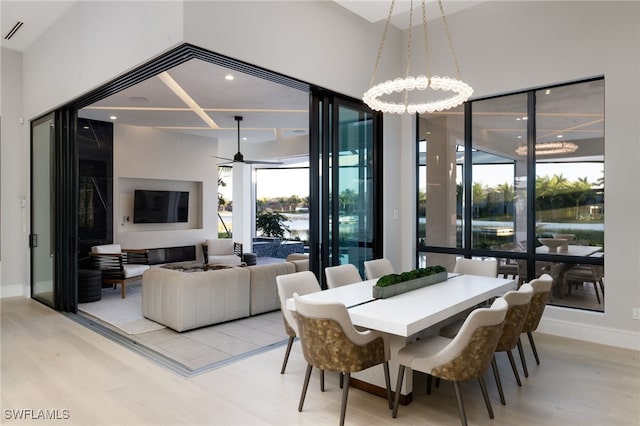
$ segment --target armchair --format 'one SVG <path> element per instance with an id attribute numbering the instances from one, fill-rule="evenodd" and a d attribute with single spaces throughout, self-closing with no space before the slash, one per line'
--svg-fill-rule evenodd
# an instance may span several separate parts
<path id="1" fill-rule="evenodd" d="M 121 285 L 121 297 L 126 299 L 126 285 L 127 283 L 141 279 L 143 272 L 149 268 L 148 253 L 148 249 L 122 249 L 119 244 L 110 244 L 91 247 L 91 254 L 93 268 L 101 271 L 103 284 L 112 284 L 115 289 L 118 283 Z"/>
<path id="2" fill-rule="evenodd" d="M 242 263 L 243 248 L 242 243 L 233 242 L 233 239 L 207 239 L 203 244 L 203 256 L 205 267 L 208 265 L 238 265 Z"/>

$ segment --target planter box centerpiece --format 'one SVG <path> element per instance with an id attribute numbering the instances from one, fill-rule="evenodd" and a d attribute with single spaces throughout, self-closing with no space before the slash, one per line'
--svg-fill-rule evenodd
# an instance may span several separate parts
<path id="1" fill-rule="evenodd" d="M 377 299 L 382 298 L 382 299 L 390 297 L 440 282 L 447 280 L 448 276 L 446 269 L 443 266 L 437 265 L 425 268 L 421 268 L 398 274 L 390 274 L 380 277 L 377 282 L 373 287 L 373 297 Z"/>

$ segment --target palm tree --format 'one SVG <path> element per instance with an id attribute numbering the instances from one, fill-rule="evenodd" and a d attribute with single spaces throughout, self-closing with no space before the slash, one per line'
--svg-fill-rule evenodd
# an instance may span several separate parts
<path id="1" fill-rule="evenodd" d="M 506 182 L 490 189 L 492 195 L 494 199 L 493 202 L 497 204 L 502 204 L 502 213 L 507 215 L 508 211 L 508 206 L 512 205 L 515 198 L 515 191 L 513 185 Z"/>
<path id="2" fill-rule="evenodd" d="M 480 209 L 480 205 L 485 201 L 487 196 L 488 188 L 480 183 L 474 181 L 472 188 L 472 201 L 474 208 L 475 213 L 474 217 L 479 217 Z"/>
<path id="3" fill-rule="evenodd" d="M 588 177 L 578 178 L 578 181 L 573 181 L 568 187 L 568 191 L 566 194 L 567 197 L 575 202 L 575 218 L 578 219 L 579 217 L 579 211 L 580 203 L 584 200 L 591 194 L 592 190 L 592 184 L 588 182 Z"/>
<path id="4" fill-rule="evenodd" d="M 356 192 L 348 188 L 344 190 L 339 194 L 339 199 L 342 209 L 345 213 L 349 213 L 349 209 L 352 213 L 355 206 L 357 197 Z"/>

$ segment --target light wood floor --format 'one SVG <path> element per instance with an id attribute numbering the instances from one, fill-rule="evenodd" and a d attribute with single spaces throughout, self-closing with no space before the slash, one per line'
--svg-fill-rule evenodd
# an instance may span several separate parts
<path id="1" fill-rule="evenodd" d="M 279 374 L 284 348 L 278 348 L 218 369 L 187 378 L 183 378 L 114 342 L 99 335 L 66 317 L 30 299 L 12 298 L 1 300 L 1 386 L 1 424 L 148 425 L 330 425 L 339 423 L 340 391 L 336 374 L 327 374 L 326 392 L 320 393 L 317 374 L 313 375 L 303 412 L 298 414 L 297 405 L 306 365 L 297 341 L 285 375 Z M 500 406 L 493 377 L 486 377 L 495 412 L 495 420 L 489 420 L 476 382 L 464 384 L 462 388 L 470 424 L 499 426 L 510 425 L 640 425 L 640 356 L 638 352 L 537 334 L 536 341 L 541 358 L 541 366 L 536 366 L 525 338 L 530 375 L 519 389 L 516 385 L 503 353 L 498 358 L 508 406 Z M 346 423 L 356 425 L 460 425 L 452 386 L 445 382 L 429 396 L 420 391 L 420 381 L 417 377 L 414 403 L 400 407 L 397 420 L 392 418 L 384 400 L 352 388 L 349 394 Z M 61 417 L 68 412 L 68 419 L 19 421 L 11 417 L 30 409 L 33 417 L 40 410 L 57 410 Z"/>

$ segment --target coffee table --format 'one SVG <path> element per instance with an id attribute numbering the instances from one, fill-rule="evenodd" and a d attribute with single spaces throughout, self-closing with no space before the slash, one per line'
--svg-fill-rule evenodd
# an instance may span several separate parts
<path id="1" fill-rule="evenodd" d="M 184 272 L 190 272 L 201 271 L 206 269 L 205 265 L 201 262 L 193 261 L 188 261 L 182 262 L 169 263 L 159 266 L 166 269 L 181 271 Z"/>
<path id="2" fill-rule="evenodd" d="M 204 265 L 204 270 L 214 270 L 232 268 L 239 267 L 243 267 L 247 266 L 247 263 L 243 262 L 236 264 L 208 264 Z"/>

